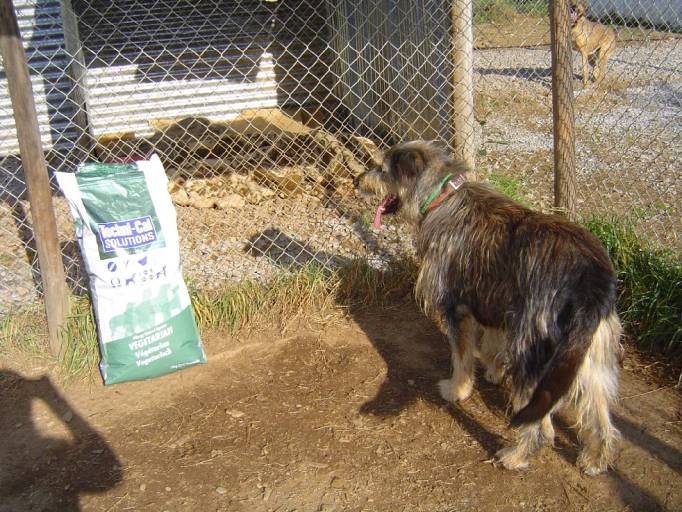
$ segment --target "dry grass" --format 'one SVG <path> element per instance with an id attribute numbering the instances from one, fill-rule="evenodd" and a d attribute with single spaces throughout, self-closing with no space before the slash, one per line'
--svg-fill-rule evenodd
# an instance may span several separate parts
<path id="1" fill-rule="evenodd" d="M 475 20 L 474 31 L 474 44 L 476 49 L 507 48 L 544 46 L 550 44 L 550 28 L 548 16 L 540 16 L 536 14 L 523 14 L 501 6 L 489 16 L 483 16 Z M 649 28 L 633 26 L 612 26 L 616 32 L 618 43 L 633 43 L 675 39 L 682 37 L 682 34 L 657 30 Z"/>
<path id="2" fill-rule="evenodd" d="M 407 258 L 396 263 L 388 270 L 378 270 L 364 260 L 356 260 L 343 267 L 331 270 L 312 264 L 294 272 L 282 271 L 267 284 L 248 281 L 211 290 L 191 290 L 190 294 L 196 320 L 201 331 L 224 331 L 237 336 L 241 331 L 275 327 L 284 332 L 303 321 L 307 329 L 316 330 L 341 317 L 350 307 L 378 305 L 385 306 L 411 293 L 416 275 L 416 264 Z M 67 347 L 59 362 L 61 373 L 66 379 L 91 374 L 99 359 L 96 323 L 91 304 L 88 299 L 73 299 L 66 327 L 62 333 Z M 45 360 L 47 352 L 47 331 L 41 304 L 4 317 L 0 323 L 0 357 L 9 358 L 16 353 Z"/>
<path id="3" fill-rule="evenodd" d="M 544 95 L 540 94 L 535 94 L 531 91 L 512 90 L 508 88 L 503 89 L 489 88 L 484 90 L 480 88 L 474 93 L 474 109 L 476 118 L 479 123 L 485 124 L 489 118 L 500 117 L 516 123 L 522 123 L 529 129 L 545 129 L 539 121 L 551 119 L 551 92 L 548 88 Z"/>

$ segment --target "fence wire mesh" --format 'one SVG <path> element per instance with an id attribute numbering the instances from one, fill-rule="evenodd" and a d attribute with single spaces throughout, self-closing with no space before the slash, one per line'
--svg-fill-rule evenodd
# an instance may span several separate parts
<path id="1" fill-rule="evenodd" d="M 245 279 L 265 280 L 281 267 L 293 268 L 314 260 L 331 267 L 360 256 L 383 266 L 411 251 L 409 233 L 394 219 L 375 232 L 370 226 L 373 206 L 354 191 L 353 178 L 381 159 L 381 152 L 392 143 L 420 137 L 451 148 L 457 137 L 453 127 L 454 79 L 463 62 L 453 61 L 453 20 L 473 7 L 474 85 L 475 121 L 464 128 L 475 143 L 478 176 L 513 185 L 527 202 L 543 209 L 552 205 L 552 134 L 548 2 L 539 0 L 263 0 L 218 1 L 214 0 L 14 0 L 29 64 L 49 171 L 73 171 L 81 161 L 130 161 L 158 153 L 170 177 L 170 191 L 177 208 L 185 278 L 199 288 Z M 617 40 L 602 81 L 582 86 L 580 53 L 574 51 L 578 190 L 578 211 L 632 216 L 653 243 L 678 249 L 682 99 L 682 6 L 674 0 L 587 1 L 587 20 L 609 26 Z M 0 313 L 40 298 L 40 284 L 28 205 L 5 75 L 0 74 Z M 54 194 L 64 263 L 72 291 L 83 294 L 87 287 L 65 200 Z"/>

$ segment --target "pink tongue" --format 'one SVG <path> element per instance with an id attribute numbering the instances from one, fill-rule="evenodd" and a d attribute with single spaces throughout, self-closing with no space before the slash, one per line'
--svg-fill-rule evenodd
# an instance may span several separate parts
<path id="1" fill-rule="evenodd" d="M 378 207 L 375 214 L 373 225 L 374 229 L 379 229 L 381 226 L 381 217 L 385 210 L 387 205 L 391 199 L 390 195 L 384 198 L 381 203 Z"/>

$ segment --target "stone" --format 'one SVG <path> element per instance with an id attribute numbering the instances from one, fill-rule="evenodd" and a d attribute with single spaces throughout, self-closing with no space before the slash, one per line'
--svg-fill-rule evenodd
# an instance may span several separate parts
<path id="1" fill-rule="evenodd" d="M 197 208 L 213 208 L 216 202 L 215 198 L 209 197 L 203 197 L 196 195 L 193 198 L 190 193 L 190 206 Z"/>
<path id="2" fill-rule="evenodd" d="M 217 199 L 215 202 L 216 207 L 222 209 L 234 208 L 237 209 L 243 208 L 247 202 L 240 195 L 232 193 L 233 194 L 228 194 L 224 197 Z"/>
<path id="3" fill-rule="evenodd" d="M 190 205 L 190 199 L 187 191 L 181 188 L 172 193 L 171 194 L 171 198 L 174 204 L 181 206 L 186 206 Z"/>

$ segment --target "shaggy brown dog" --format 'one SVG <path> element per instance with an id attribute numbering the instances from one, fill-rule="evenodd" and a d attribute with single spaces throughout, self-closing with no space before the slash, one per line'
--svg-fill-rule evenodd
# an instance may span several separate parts
<path id="1" fill-rule="evenodd" d="M 589 72 L 588 67 L 588 60 L 593 66 L 593 78 L 598 84 L 604 78 L 607 60 L 616 48 L 616 35 L 612 29 L 601 24 L 589 21 L 586 17 L 587 8 L 583 0 L 576 0 L 571 3 L 570 11 L 571 23 L 571 33 L 573 48 L 581 53 L 582 61 L 582 77 L 584 86 L 588 85 Z"/>
<path id="2" fill-rule="evenodd" d="M 617 394 L 620 323 L 615 310 L 616 278 L 607 253 L 596 238 L 586 230 L 557 216 L 538 213 L 518 204 L 484 184 L 465 180 L 466 167 L 429 143 L 413 142 L 392 147 L 386 154 L 382 166 L 364 174 L 358 182 L 362 189 L 385 195 L 377 214 L 399 212 L 416 226 L 415 246 L 421 261 L 416 292 L 425 309 L 442 315 L 452 351 L 452 378 L 439 382 L 440 394 L 450 402 L 467 399 L 473 389 L 473 365 L 478 325 L 484 326 L 492 341 L 486 345 L 484 337 L 480 353 L 495 363 L 501 357 L 511 376 L 513 417 L 511 425 L 519 427 L 515 444 L 498 452 L 496 457 L 506 468 L 526 468 L 529 455 L 542 445 L 554 443 L 551 415 L 565 400 L 576 408 L 578 433 L 583 445 L 577 464 L 591 476 L 607 470 L 618 433 L 610 421 L 609 406 Z M 490 381 L 495 373 L 500 376 L 500 368 L 493 368 Z"/>

